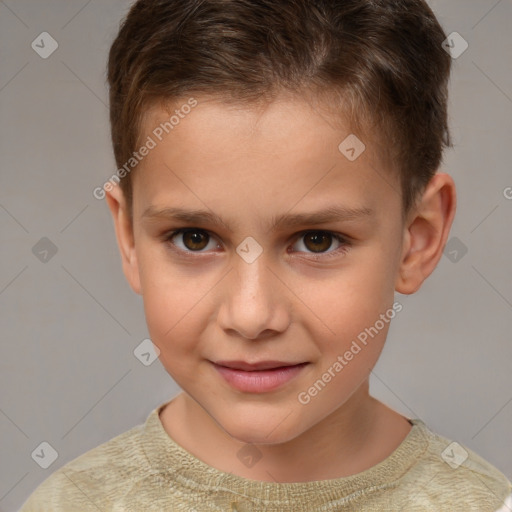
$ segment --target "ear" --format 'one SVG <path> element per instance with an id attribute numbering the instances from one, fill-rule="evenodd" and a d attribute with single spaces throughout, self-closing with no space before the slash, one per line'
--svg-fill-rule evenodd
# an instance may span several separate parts
<path id="1" fill-rule="evenodd" d="M 117 241 L 121 255 L 122 266 L 124 274 L 132 289 L 138 294 L 142 294 L 141 289 L 139 269 L 135 247 L 132 221 L 129 216 L 125 198 L 120 186 L 115 183 L 105 194 L 106 200 L 113 218 Z"/>
<path id="2" fill-rule="evenodd" d="M 437 173 L 427 185 L 420 201 L 409 216 L 406 222 L 399 271 L 395 285 L 396 291 L 403 294 L 411 294 L 417 291 L 425 280 L 434 270 L 442 255 L 452 224 L 456 209 L 456 192 L 454 180 L 447 173 Z"/>

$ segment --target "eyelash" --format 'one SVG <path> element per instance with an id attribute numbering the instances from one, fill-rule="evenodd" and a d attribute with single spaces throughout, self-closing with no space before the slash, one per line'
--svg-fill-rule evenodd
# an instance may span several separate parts
<path id="1" fill-rule="evenodd" d="M 332 251 L 324 253 L 309 253 L 309 259 L 318 260 L 334 257 L 338 257 L 346 253 L 352 245 L 348 238 L 334 232 L 323 230 L 307 230 L 297 233 L 296 237 L 299 239 L 309 233 L 320 233 L 330 235 L 342 245 L 340 247 Z M 205 233 L 210 237 L 214 237 L 209 231 L 199 228 L 180 228 L 164 234 L 164 242 L 170 246 L 173 251 L 177 251 L 181 255 L 191 258 L 198 257 L 194 255 L 203 253 L 200 251 L 193 251 L 180 249 L 171 241 L 176 235 L 187 232 L 198 232 Z"/>

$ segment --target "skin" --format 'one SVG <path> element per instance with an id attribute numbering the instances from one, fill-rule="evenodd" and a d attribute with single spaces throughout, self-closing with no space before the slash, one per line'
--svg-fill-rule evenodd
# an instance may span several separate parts
<path id="1" fill-rule="evenodd" d="M 366 328 L 372 326 L 395 302 L 395 292 L 408 295 L 417 291 L 439 262 L 457 207 L 454 182 L 448 174 L 438 172 L 428 184 L 416 208 L 402 221 L 399 179 L 383 166 L 369 139 L 364 152 L 352 163 L 337 148 L 351 132 L 348 127 L 334 124 L 322 110 L 297 97 L 282 96 L 265 106 L 228 106 L 214 99 L 198 98 L 199 104 L 148 154 L 133 174 L 133 220 L 129 217 L 126 202 L 118 185 L 106 197 L 114 222 L 124 273 L 133 290 L 142 296 L 150 337 L 159 350 L 161 363 L 183 390 L 159 415 L 165 430 L 177 443 L 208 465 L 249 479 L 272 482 L 301 482 L 345 477 L 368 469 L 388 457 L 412 429 L 408 420 L 369 395 L 369 377 L 385 343 L 389 322 L 307 405 L 298 402 L 298 393 L 308 390 Z M 298 375 L 274 392 L 244 393 L 229 386 L 209 361 L 236 359 L 248 361 L 274 360 L 309 363 Z M 328 205 L 370 208 L 374 215 L 269 230 L 270 221 L 279 214 L 312 213 Z M 187 223 L 161 217 L 142 217 L 147 208 L 179 207 L 214 212 L 224 220 L 220 227 L 206 222 Z M 253 263 L 246 262 L 235 250 L 250 235 L 264 251 Z M 148 111 L 144 125 L 144 138 L 170 114 L 157 105 Z M 236 453 L 248 443 L 255 444 L 262 458 L 250 468 L 244 465 Z M 181 235 L 165 240 L 166 234 L 183 227 L 196 229 L 196 240 Z M 318 248 L 303 232 L 327 235 Z M 339 233 L 352 241 L 347 247 L 328 234 Z"/>

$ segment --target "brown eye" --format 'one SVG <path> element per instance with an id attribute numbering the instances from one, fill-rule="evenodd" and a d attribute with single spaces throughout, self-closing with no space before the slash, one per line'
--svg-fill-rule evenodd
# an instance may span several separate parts
<path id="1" fill-rule="evenodd" d="M 186 248 L 192 250 L 202 250 L 207 246 L 209 237 L 207 233 L 200 231 L 187 231 L 183 233 L 183 242 Z"/>
<path id="2" fill-rule="evenodd" d="M 333 236 L 331 234 L 324 232 L 309 232 L 304 235 L 304 244 L 308 250 L 315 252 L 322 252 L 329 249 L 332 244 L 332 240 Z"/>
<path id="3" fill-rule="evenodd" d="M 182 228 L 165 236 L 166 243 L 173 245 L 182 251 L 190 253 L 192 252 L 203 253 L 205 248 L 214 249 L 217 245 L 214 239 L 212 239 L 208 233 L 202 229 Z M 208 247 L 209 243 L 212 246 Z"/>

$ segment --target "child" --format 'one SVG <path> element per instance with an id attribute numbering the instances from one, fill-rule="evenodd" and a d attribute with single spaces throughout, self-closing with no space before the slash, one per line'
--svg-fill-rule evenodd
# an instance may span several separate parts
<path id="1" fill-rule="evenodd" d="M 112 137 L 118 172 L 94 195 L 106 198 L 113 217 L 124 273 L 134 291 L 143 297 L 149 333 L 162 363 L 184 392 L 153 410 L 144 425 L 137 426 L 71 461 L 42 483 L 24 505 L 22 511 L 414 511 L 511 511 L 511 483 L 498 470 L 470 450 L 430 431 L 421 420 L 402 416 L 369 395 L 369 376 L 383 348 L 390 322 L 403 308 L 393 293 L 414 294 L 433 271 L 442 255 L 456 209 L 455 185 L 449 175 L 438 172 L 444 147 L 450 146 L 446 107 L 451 58 L 442 46 L 446 36 L 424 0 L 139 0 L 133 5 L 111 49 L 108 68 Z"/>

